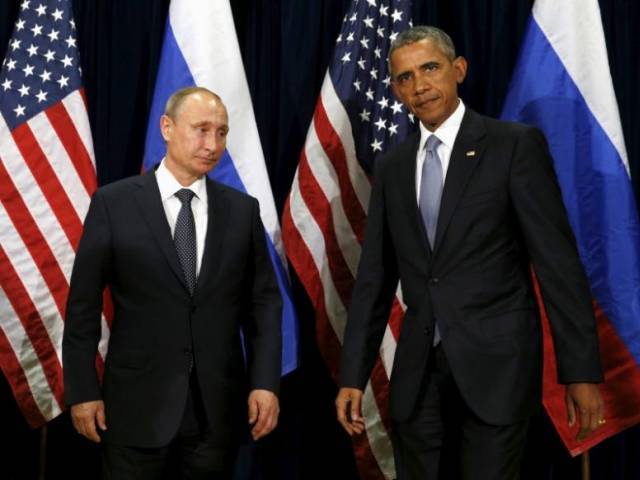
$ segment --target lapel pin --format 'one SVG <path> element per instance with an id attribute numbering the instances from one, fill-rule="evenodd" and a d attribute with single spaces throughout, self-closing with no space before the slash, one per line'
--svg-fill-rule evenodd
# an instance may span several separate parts
<path id="1" fill-rule="evenodd" d="M 476 153 L 475 150 L 471 150 L 466 152 L 466 156 L 469 157 L 475 156 Z"/>

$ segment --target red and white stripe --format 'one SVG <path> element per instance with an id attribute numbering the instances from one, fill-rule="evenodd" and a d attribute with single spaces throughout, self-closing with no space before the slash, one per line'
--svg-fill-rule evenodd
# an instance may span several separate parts
<path id="1" fill-rule="evenodd" d="M 337 378 L 340 353 L 347 317 L 346 306 L 349 304 L 359 261 L 371 188 L 370 180 L 358 162 L 349 118 L 335 91 L 330 77 L 326 74 L 321 92 L 283 215 L 282 226 L 285 249 L 315 308 L 317 333 L 320 350 L 334 377 Z M 399 300 L 396 300 L 375 367 L 364 393 L 362 408 L 366 426 L 366 439 L 355 440 L 354 445 L 359 470 L 362 478 L 373 479 L 380 478 L 395 479 L 392 445 L 389 438 L 388 387 L 402 313 Z"/>
<path id="2" fill-rule="evenodd" d="M 20 407 L 31 425 L 37 426 L 55 417 L 64 409 L 61 346 L 67 295 L 73 262 L 92 194 L 97 187 L 95 163 L 86 107 L 82 91 L 75 91 L 58 103 L 11 131 L 0 115 L 0 361 L 6 377 L 10 383 Z M 102 359 L 106 353 L 107 320 L 103 314 L 103 338 L 99 348 Z"/>

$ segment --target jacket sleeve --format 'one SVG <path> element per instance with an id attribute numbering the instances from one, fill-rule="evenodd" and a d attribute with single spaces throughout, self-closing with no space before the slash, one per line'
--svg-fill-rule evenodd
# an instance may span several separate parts
<path id="1" fill-rule="evenodd" d="M 376 360 L 385 330 L 394 296 L 399 280 L 396 257 L 386 219 L 384 168 L 387 158 L 380 160 L 376 166 L 366 225 L 365 237 L 345 330 L 340 369 L 340 386 L 345 387 L 364 389 Z"/>
<path id="2" fill-rule="evenodd" d="M 101 391 L 95 365 L 98 346 L 101 336 L 101 320 L 104 288 L 108 281 L 110 260 L 110 231 L 106 207 L 100 191 L 96 191 L 93 197 L 85 220 L 84 227 L 73 267 L 67 304 L 62 350 L 65 392 L 65 402 L 70 405 L 101 398 Z"/>
<path id="3" fill-rule="evenodd" d="M 533 127 L 523 130 L 517 141 L 510 171 L 510 192 L 513 204 L 535 272 L 540 284 L 543 299 L 550 322 L 557 360 L 558 378 L 561 383 L 590 382 L 603 381 L 596 325 L 591 302 L 592 296 L 577 250 L 575 238 L 570 226 L 546 141 L 542 133 Z"/>
<path id="4" fill-rule="evenodd" d="M 260 218 L 258 202 L 254 201 L 252 213 L 253 276 L 251 290 L 250 321 L 244 325 L 244 331 L 248 348 L 248 363 L 250 375 L 250 389 L 266 389 L 278 394 L 280 384 L 282 353 L 281 322 L 282 308 L 282 300 L 267 246 L 266 241 L 266 233 Z"/>

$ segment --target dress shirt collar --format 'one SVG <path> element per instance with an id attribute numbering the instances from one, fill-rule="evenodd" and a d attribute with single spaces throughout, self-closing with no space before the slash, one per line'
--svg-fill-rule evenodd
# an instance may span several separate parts
<path id="1" fill-rule="evenodd" d="M 443 145 L 444 144 L 450 151 L 452 150 L 465 113 L 465 106 L 460 98 L 458 105 L 452 114 L 433 132 L 429 131 L 420 121 L 420 140 L 418 152 L 422 152 L 427 141 L 431 135 L 436 135 Z"/>
<path id="2" fill-rule="evenodd" d="M 175 193 L 181 189 L 186 188 L 192 190 L 198 199 L 205 199 L 206 185 L 204 176 L 196 180 L 190 185 L 186 187 L 182 186 L 168 169 L 165 164 L 165 159 L 163 159 L 155 173 L 162 200 L 163 202 L 175 195 Z"/>

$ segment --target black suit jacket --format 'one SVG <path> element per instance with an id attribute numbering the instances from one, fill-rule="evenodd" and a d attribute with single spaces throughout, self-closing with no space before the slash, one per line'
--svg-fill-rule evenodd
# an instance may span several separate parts
<path id="1" fill-rule="evenodd" d="M 209 205 L 207 234 L 197 286 L 192 298 L 188 292 L 162 204 L 155 174 L 150 173 L 117 182 L 99 189 L 92 198 L 72 273 L 63 342 L 65 398 L 68 405 L 104 398 L 108 430 L 104 434 L 109 442 L 142 447 L 158 447 L 167 444 L 176 433 L 182 419 L 189 382 L 189 363 L 193 354 L 208 421 L 221 447 L 238 441 L 238 426 L 246 426 L 248 390 L 259 388 L 278 392 L 281 358 L 281 299 L 268 253 L 257 200 L 208 179 L 206 185 Z M 114 304 L 114 315 L 102 386 L 96 374 L 95 361 L 99 338 L 103 288 L 110 286 Z M 241 345 L 240 326 L 245 336 L 246 353 Z"/>
<path id="2" fill-rule="evenodd" d="M 432 342 L 436 318 L 451 371 L 466 403 L 484 422 L 506 425 L 526 418 L 541 401 L 541 330 L 528 268 L 531 261 L 541 285 L 555 344 L 560 382 L 601 382 L 598 342 L 590 295 L 544 137 L 536 128 L 486 118 L 467 109 L 454 145 L 443 191 L 434 248 L 430 249 L 416 201 L 415 172 L 419 134 L 414 135 L 379 161 L 374 180 L 365 239 L 346 329 L 341 368 L 341 385 L 364 388 L 379 348 L 398 278 L 407 308 L 396 351 L 391 380 L 391 416 L 397 420 L 407 419 L 414 409 Z"/>

